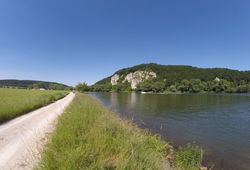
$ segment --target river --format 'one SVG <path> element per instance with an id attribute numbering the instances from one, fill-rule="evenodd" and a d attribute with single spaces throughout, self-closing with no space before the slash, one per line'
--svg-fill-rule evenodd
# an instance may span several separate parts
<path id="1" fill-rule="evenodd" d="M 160 134 L 165 140 L 176 146 L 183 145 L 194 142 L 202 147 L 204 152 L 203 164 L 210 167 L 214 167 L 214 170 L 220 169 L 231 170 L 250 170 L 250 96 L 246 95 L 208 94 L 151 94 L 125 93 L 91 93 L 91 95 L 98 99 L 106 106 L 112 110 L 120 114 L 120 116 L 131 120 L 139 125 L 140 127 L 148 129 L 154 133 Z"/>

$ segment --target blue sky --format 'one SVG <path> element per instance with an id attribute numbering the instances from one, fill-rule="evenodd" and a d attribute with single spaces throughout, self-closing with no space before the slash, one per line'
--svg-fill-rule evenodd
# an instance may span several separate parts
<path id="1" fill-rule="evenodd" d="M 0 79 L 11 78 L 55 81 L 73 85 L 83 80 L 90 84 L 111 74 L 121 68 L 143 63 L 155 62 L 162 64 L 172 64 L 191 65 L 201 67 L 223 67 L 242 70 L 250 70 L 250 0 L 244 0 L 119 0 L 21 0 L 0 0 Z"/>

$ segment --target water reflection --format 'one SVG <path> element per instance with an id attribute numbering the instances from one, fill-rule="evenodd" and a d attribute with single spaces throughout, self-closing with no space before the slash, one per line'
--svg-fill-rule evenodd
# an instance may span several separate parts
<path id="1" fill-rule="evenodd" d="M 208 164 L 216 164 L 216 169 L 230 169 L 234 170 L 243 169 L 250 169 L 250 97 L 242 95 L 164 95 L 128 93 L 93 93 L 92 95 L 96 97 L 113 110 L 120 113 L 122 116 L 133 120 L 141 126 L 148 128 L 152 131 L 160 134 L 167 140 L 172 142 L 176 145 L 182 145 L 194 141 L 201 145 L 206 150 L 204 161 Z"/>

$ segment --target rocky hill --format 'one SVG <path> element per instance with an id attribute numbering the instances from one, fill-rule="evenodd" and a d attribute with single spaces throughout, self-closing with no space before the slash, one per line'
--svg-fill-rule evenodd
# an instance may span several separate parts
<path id="1" fill-rule="evenodd" d="M 181 65 L 161 65 L 153 63 L 148 64 L 143 64 L 119 70 L 112 75 L 98 82 L 93 86 L 93 90 L 100 91 L 104 88 L 104 91 L 125 89 L 139 90 L 154 91 L 153 86 L 157 86 L 163 90 L 159 91 L 170 90 L 183 91 L 182 86 L 187 86 L 185 90 L 192 91 L 196 91 L 193 86 L 201 86 L 198 88 L 205 92 L 209 90 L 216 91 L 222 91 L 226 90 L 231 91 L 236 91 L 238 86 L 243 85 L 249 85 L 250 79 L 250 71 L 241 71 L 223 68 L 201 68 L 189 66 Z"/>

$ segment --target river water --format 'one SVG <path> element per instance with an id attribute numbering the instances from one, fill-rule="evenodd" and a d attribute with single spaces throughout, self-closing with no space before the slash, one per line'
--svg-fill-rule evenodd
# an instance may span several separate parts
<path id="1" fill-rule="evenodd" d="M 204 151 L 204 155 L 203 164 L 210 167 L 215 167 L 212 169 L 239 170 L 250 170 L 250 96 L 246 95 L 227 95 L 200 94 L 196 95 L 188 94 L 149 94 L 127 93 L 91 93 L 91 95 L 98 99 L 106 106 L 116 112 L 120 113 L 120 116 L 124 117 L 133 121 L 141 127 L 146 128 L 155 133 L 159 134 L 167 141 L 176 146 L 183 145 L 194 142 L 202 147 Z"/>

